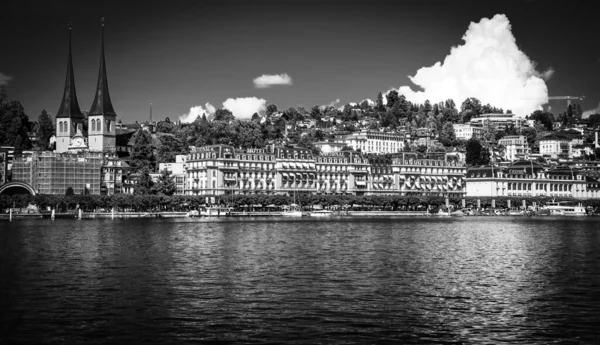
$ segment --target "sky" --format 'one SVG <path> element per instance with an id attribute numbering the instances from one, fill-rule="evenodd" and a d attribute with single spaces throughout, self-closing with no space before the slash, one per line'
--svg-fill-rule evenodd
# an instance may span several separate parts
<path id="1" fill-rule="evenodd" d="M 434 98 L 476 96 L 504 104 L 491 104 L 506 109 L 518 107 L 523 115 L 543 105 L 547 96 L 586 96 L 581 103 L 583 110 L 592 110 L 600 105 L 600 48 L 597 37 L 596 13 L 591 4 L 577 0 L 544 2 L 538 0 L 500 1 L 327 1 L 151 1 L 126 4 L 108 1 L 7 1 L 0 13 L 0 30 L 3 34 L 3 51 L 0 55 L 0 84 L 6 87 L 9 98 L 21 102 L 30 118 L 36 118 L 43 108 L 53 115 L 58 111 L 64 87 L 68 48 L 68 23 L 72 21 L 73 61 L 78 100 L 83 112 L 91 107 L 99 69 L 101 17 L 105 17 L 105 49 L 110 95 L 117 114 L 124 123 L 148 120 L 151 102 L 153 119 L 190 120 L 195 115 L 226 107 L 242 119 L 274 102 L 281 110 L 300 105 L 307 107 L 331 104 L 338 107 L 347 103 L 376 98 L 377 93 L 397 89 L 414 101 Z M 555 112 L 564 110 L 567 101 L 551 101 L 543 107 Z"/>

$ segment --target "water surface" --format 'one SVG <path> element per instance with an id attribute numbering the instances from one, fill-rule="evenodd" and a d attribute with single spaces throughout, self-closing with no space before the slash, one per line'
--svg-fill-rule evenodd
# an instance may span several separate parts
<path id="1" fill-rule="evenodd" d="M 467 344 L 471 343 L 600 344 L 600 218 L 527 218 L 513 217 L 417 218 L 345 218 L 325 219 L 234 219 L 230 218 L 151 220 L 42 220 L 0 222 L 0 343 L 157 343 L 207 341 L 229 343 L 421 343 Z"/>

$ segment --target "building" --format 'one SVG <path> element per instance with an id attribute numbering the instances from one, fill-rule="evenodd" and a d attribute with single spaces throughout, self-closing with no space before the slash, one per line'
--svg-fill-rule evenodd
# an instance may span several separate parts
<path id="1" fill-rule="evenodd" d="M 499 131 L 504 131 L 508 126 L 512 125 L 517 128 L 521 128 L 526 122 L 526 120 L 513 114 L 502 114 L 491 113 L 487 114 L 482 114 L 477 117 L 473 118 L 469 122 L 470 124 L 481 128 L 494 127 Z"/>
<path id="2" fill-rule="evenodd" d="M 572 148 L 571 141 L 568 137 L 561 136 L 554 133 L 539 140 L 539 151 L 542 156 L 547 157 L 554 159 L 563 158 L 572 158 Z"/>
<path id="3" fill-rule="evenodd" d="M 103 154 L 98 152 L 60 153 L 48 151 L 26 151 L 14 158 L 12 173 L 12 181 L 19 181 L 27 183 L 32 186 L 36 193 L 45 194 L 55 194 L 64 195 L 70 187 L 75 194 L 100 194 L 101 184 L 101 171 L 104 161 Z"/>
<path id="4" fill-rule="evenodd" d="M 511 136 L 506 136 L 499 140 L 500 145 L 504 146 L 504 153 L 502 158 L 509 161 L 524 160 L 529 159 L 529 156 L 531 153 L 526 137 L 522 135 L 509 135 Z"/>
<path id="5" fill-rule="evenodd" d="M 80 109 L 76 94 L 75 81 L 72 62 L 71 43 L 71 28 L 69 28 L 69 48 L 66 78 L 63 96 L 56 118 L 56 153 L 68 152 L 70 147 L 77 146 L 80 150 L 88 149 L 94 152 L 116 152 L 116 114 L 110 98 L 108 87 L 104 49 L 104 25 L 102 21 L 102 30 L 100 62 L 100 67 L 94 100 L 87 117 L 88 125 L 87 137 L 83 135 L 83 126 L 84 116 Z"/>
<path id="6" fill-rule="evenodd" d="M 430 195 L 456 197 L 465 195 L 464 175 L 466 166 L 453 155 L 443 155 L 435 159 L 421 159 L 414 153 L 404 153 L 393 155 L 367 155 L 354 151 L 333 152 L 314 156 L 307 148 L 291 147 L 269 147 L 265 149 L 236 149 L 227 145 L 213 145 L 194 149 L 186 158 L 185 166 L 185 194 L 189 195 L 274 194 L 296 195 L 305 194 L 366 195 Z"/>
<path id="7" fill-rule="evenodd" d="M 176 195 L 181 195 L 185 194 L 185 163 L 186 155 L 176 155 L 176 161 L 173 163 L 159 163 L 159 173 L 164 171 L 168 171 L 174 179 L 176 186 Z"/>
<path id="8" fill-rule="evenodd" d="M 472 138 L 472 137 L 479 138 L 480 138 L 483 130 L 483 128 L 479 126 L 474 126 L 470 124 L 453 124 L 454 132 L 455 130 L 455 135 L 457 139 L 468 140 Z"/>
<path id="9" fill-rule="evenodd" d="M 404 153 L 400 156 L 392 159 L 392 168 L 394 173 L 395 189 L 398 194 L 404 196 L 432 196 L 455 197 L 464 197 L 466 193 L 466 186 L 464 178 L 466 170 L 466 166 L 458 160 L 445 156 L 439 159 L 427 159 L 421 158 L 415 153 Z"/>
<path id="10" fill-rule="evenodd" d="M 469 169 L 466 176 L 468 197 L 493 197 L 497 196 L 506 197 L 534 197 L 538 196 L 549 197 L 594 198 L 599 196 L 595 188 L 588 191 L 587 186 L 596 184 L 586 179 L 578 170 L 567 167 L 560 167 L 552 169 L 547 169 L 536 163 L 529 161 L 519 161 L 506 168 L 492 167 L 494 166 L 474 167 Z"/>
<path id="11" fill-rule="evenodd" d="M 378 154 L 403 152 L 405 136 L 403 134 L 379 132 L 368 130 L 361 130 L 360 132 L 349 134 L 343 139 L 345 144 L 355 150 L 359 150 L 363 153 L 371 153 Z"/>
<path id="12" fill-rule="evenodd" d="M 8 149 L 4 148 L 0 148 L 0 186 L 8 181 Z"/>
<path id="13" fill-rule="evenodd" d="M 105 195 L 110 195 L 122 193 L 129 194 L 133 194 L 133 185 L 127 182 L 127 176 L 131 168 L 126 162 L 120 159 L 116 154 L 110 153 L 105 153 L 101 171 L 101 181 L 100 194 Z"/>

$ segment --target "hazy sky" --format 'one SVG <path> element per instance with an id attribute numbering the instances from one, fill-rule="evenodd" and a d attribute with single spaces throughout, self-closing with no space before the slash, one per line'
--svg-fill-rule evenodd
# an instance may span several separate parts
<path id="1" fill-rule="evenodd" d="M 61 102 L 67 61 L 68 23 L 73 22 L 73 60 L 78 99 L 82 110 L 88 111 L 93 100 L 99 64 L 100 40 L 100 18 L 105 17 L 106 60 L 110 93 L 116 111 L 123 122 L 143 121 L 149 117 L 149 104 L 153 102 L 153 119 L 162 119 L 168 116 L 173 120 L 189 112 L 191 107 L 210 103 L 218 108 L 229 98 L 256 97 L 278 105 L 280 109 L 301 105 L 308 106 L 328 104 L 339 99 L 338 106 L 367 98 L 374 99 L 378 92 L 406 85 L 415 87 L 408 78 L 422 68 L 444 60 L 452 46 L 463 44 L 462 37 L 471 23 L 503 13 L 510 21 L 517 46 L 536 64 L 540 73 L 551 67 L 556 71 L 546 83 L 550 95 L 587 96 L 582 103 L 584 110 L 595 108 L 600 103 L 600 51 L 596 10 L 582 1 L 476 1 L 363 1 L 359 2 L 305 1 L 184 1 L 139 2 L 129 4 L 107 1 L 7 1 L 0 12 L 0 28 L 3 38 L 0 60 L 0 84 L 7 85 L 9 98 L 21 101 L 30 117 L 35 119 L 43 108 L 55 115 Z M 292 84 L 258 89 L 252 81 L 259 76 L 284 73 L 293 80 Z M 553 102 L 552 110 L 562 109 L 567 102 Z"/>

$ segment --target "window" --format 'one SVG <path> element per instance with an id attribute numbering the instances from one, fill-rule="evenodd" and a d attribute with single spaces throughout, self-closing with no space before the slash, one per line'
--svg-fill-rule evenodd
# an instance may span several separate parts
<path id="1" fill-rule="evenodd" d="M 97 131 L 101 131 L 101 126 L 102 128 L 101 124 L 101 120 L 99 118 L 97 121 L 96 129 Z"/>

